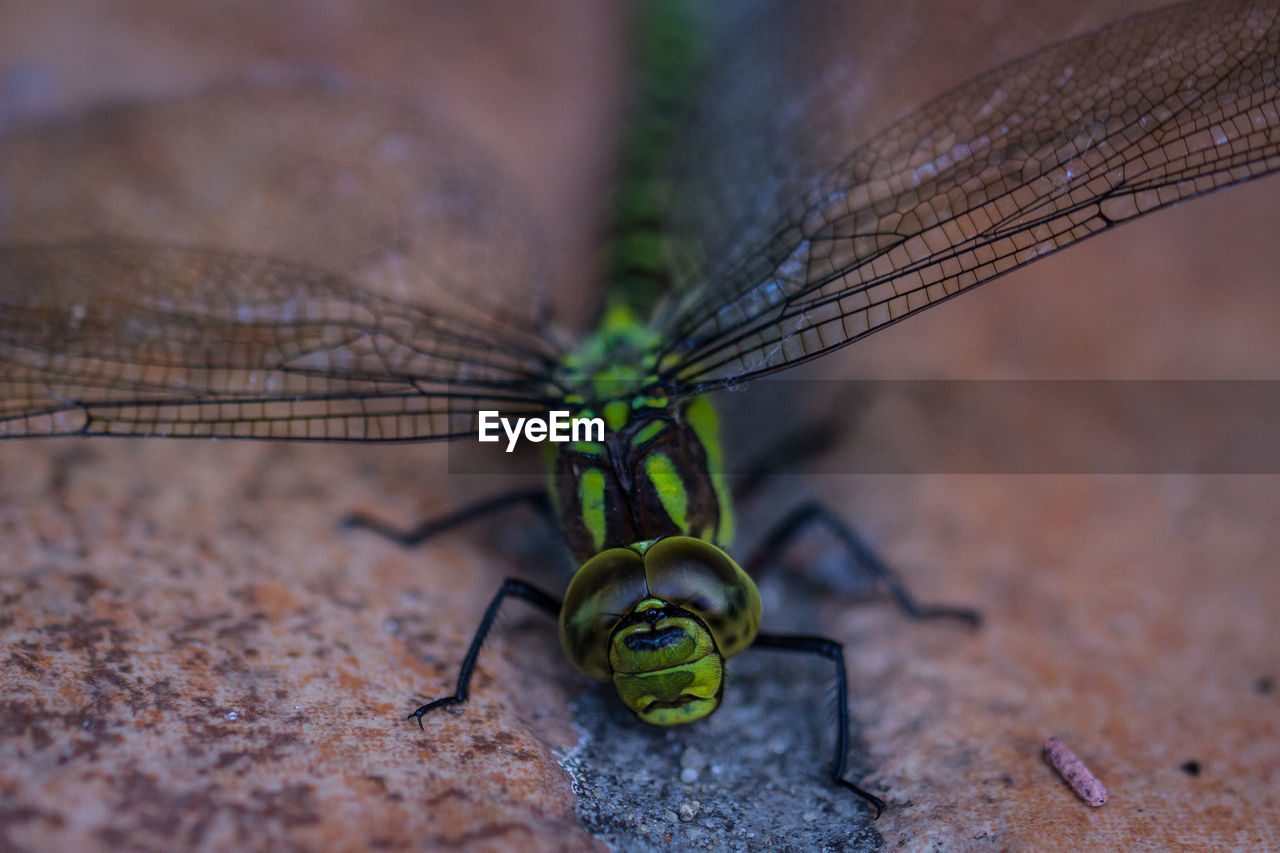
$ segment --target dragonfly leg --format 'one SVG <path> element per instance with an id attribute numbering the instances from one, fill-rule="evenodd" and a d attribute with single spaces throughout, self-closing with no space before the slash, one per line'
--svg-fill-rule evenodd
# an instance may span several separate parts
<path id="1" fill-rule="evenodd" d="M 849 724 L 846 671 L 844 662 L 843 645 L 833 640 L 817 636 L 772 634 L 762 633 L 757 635 L 751 647 L 755 649 L 767 649 L 814 654 L 832 661 L 836 674 L 836 721 L 835 754 L 832 769 L 832 782 L 853 791 L 873 807 L 877 819 L 885 807 L 885 802 L 869 792 L 844 778 Z"/>
<path id="2" fill-rule="evenodd" d="M 345 528 L 355 528 L 368 530 L 383 536 L 405 547 L 415 547 L 439 533 L 520 504 L 528 504 L 553 526 L 557 526 L 555 513 L 545 489 L 526 489 L 512 492 L 484 500 L 438 518 L 426 520 L 409 529 L 396 528 L 361 513 L 354 513 L 344 518 L 340 524 Z"/>
<path id="3" fill-rule="evenodd" d="M 887 589 L 902 612 L 913 619 L 951 618 L 964 621 L 975 627 L 981 625 L 981 615 L 975 609 L 959 607 L 925 605 L 918 603 L 898 576 L 850 526 L 820 505 L 810 502 L 797 507 L 777 526 L 744 565 L 748 573 L 757 577 L 798 537 L 815 525 L 826 526 L 839 540 L 856 564 Z"/>
<path id="4" fill-rule="evenodd" d="M 521 580 L 508 578 L 503 584 L 487 608 L 476 631 L 460 669 L 455 692 L 451 695 L 434 700 L 417 708 L 405 719 L 416 719 L 421 729 L 423 716 L 433 710 L 462 703 L 469 699 L 469 687 L 481 648 L 494 622 L 505 599 L 509 597 L 521 598 L 554 617 L 558 615 L 561 605 L 558 599 Z"/>

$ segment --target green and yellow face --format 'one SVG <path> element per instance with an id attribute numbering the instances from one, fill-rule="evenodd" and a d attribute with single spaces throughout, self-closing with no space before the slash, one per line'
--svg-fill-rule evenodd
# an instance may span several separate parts
<path id="1" fill-rule="evenodd" d="M 690 722 L 707 716 L 718 707 L 723 691 L 724 661 L 706 624 L 697 616 L 681 607 L 656 598 L 640 601 L 615 627 L 608 646 L 613 683 L 624 703 L 646 722 L 657 725 L 672 725 Z"/>
<path id="2" fill-rule="evenodd" d="M 722 549 L 706 541 L 687 536 L 674 536 L 607 550 L 586 561 L 570 583 L 560 615 L 560 639 L 567 656 L 575 666 L 592 678 L 612 681 L 625 704 L 644 721 L 656 725 L 677 725 L 706 717 L 718 707 L 723 692 L 724 660 L 746 649 L 755 638 L 761 621 L 761 601 L 754 582 Z"/>

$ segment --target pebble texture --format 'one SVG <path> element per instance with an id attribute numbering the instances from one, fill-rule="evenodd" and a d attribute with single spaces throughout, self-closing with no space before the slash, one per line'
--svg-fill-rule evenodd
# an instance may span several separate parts
<path id="1" fill-rule="evenodd" d="M 0 444 L 0 849 L 603 849 L 602 838 L 620 849 L 1276 849 L 1280 754 L 1278 478 L 1187 476 L 873 476 L 848 474 L 856 440 L 742 508 L 748 539 L 804 495 L 826 499 L 863 531 L 925 598 L 981 607 L 985 628 L 912 624 L 882 603 L 855 604 L 853 590 L 804 581 L 832 552 L 820 536 L 763 585 L 770 630 L 820 631 L 847 643 L 854 724 L 850 774 L 891 806 L 873 827 L 858 802 L 827 786 L 830 678 L 823 666 L 760 653 L 735 661 L 726 707 L 709 721 L 672 733 L 640 727 L 564 663 L 546 619 L 516 604 L 500 622 L 463 711 L 438 714 L 422 731 L 402 719 L 415 702 L 448 691 L 477 618 L 504 575 L 517 574 L 549 587 L 563 582 L 552 540 L 521 515 L 500 527 L 456 533 L 413 553 L 335 523 L 354 508 L 406 523 L 504 489 L 498 477 L 450 477 L 444 448 L 61 440 Z M 336 3 L 174 22 L 145 3 L 121 14 L 68 12 L 0 21 L 0 67 L 27 69 L 7 82 L 6 116 L 65 111 L 104 99 L 193 89 L 247 69 L 321 68 L 439 104 L 525 179 L 546 223 L 583 206 L 610 101 L 574 88 L 589 76 L 567 59 L 596 50 L 588 8 L 448 15 L 446 3 L 415 30 L 389 1 L 351 11 Z M 1275 185 L 1263 181 L 1148 218 L 882 333 L 802 375 L 874 377 L 1275 378 L 1274 329 L 1280 321 L 1273 225 L 1280 212 Z M 887 27 L 882 50 L 940 27 L 955 53 L 988 41 L 991 61 L 1022 52 L 1017 21 L 985 8 L 958 25 L 910 15 Z M 1083 806 L 1041 757 L 1048 736 L 1060 735 L 1109 787 L 1103 809 Z M 828 417 L 842 402 L 797 382 L 740 395 L 768 421 L 778 396 Z M 892 114 L 948 81 L 945 69 L 918 86 L 894 77 L 868 109 Z M 1094 13 L 1045 5 L 1042 33 Z M 549 105 L 590 104 L 602 117 L 570 121 Z M 576 258 L 575 236 L 552 236 L 554 246 Z M 520 84 L 560 93 L 532 103 Z"/>

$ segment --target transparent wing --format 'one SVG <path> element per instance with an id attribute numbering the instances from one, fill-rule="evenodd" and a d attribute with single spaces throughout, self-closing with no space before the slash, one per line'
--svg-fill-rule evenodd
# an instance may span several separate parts
<path id="1" fill-rule="evenodd" d="M 111 110 L 86 121 L 14 135 L 0 145 L 0 436 L 80 434 L 166 435 L 343 440 L 422 440 L 473 433 L 476 408 L 536 411 L 548 402 L 547 376 L 560 354 L 539 332 L 544 307 L 536 286 L 540 262 L 523 211 L 486 165 L 419 115 L 374 100 L 308 91 L 223 92 L 191 101 Z"/>
<path id="2" fill-rule="evenodd" d="M 745 242 L 714 228 L 691 268 L 720 257 L 701 284 L 688 290 L 665 321 L 664 383 L 669 390 L 686 393 L 730 384 L 814 358 L 1033 260 L 1153 210 L 1280 169 L 1279 9 L 1275 3 L 1228 1 L 1173 6 L 1052 47 L 977 78 L 927 105 L 853 151 L 841 165 L 806 181 L 804 194 L 783 209 L 780 200 L 799 180 L 793 169 L 747 193 L 708 194 L 730 204 L 722 222 L 737 223 L 751 237 Z M 796 162 L 780 143 L 773 150 Z M 803 125 L 803 114 L 782 118 Z M 822 107 L 798 100 L 800 110 Z"/>

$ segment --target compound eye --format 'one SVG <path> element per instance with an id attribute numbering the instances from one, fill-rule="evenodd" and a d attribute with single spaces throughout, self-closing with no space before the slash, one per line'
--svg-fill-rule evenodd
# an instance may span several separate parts
<path id="1" fill-rule="evenodd" d="M 560 640 L 566 656 L 583 673 L 595 679 L 608 680 L 611 676 L 608 654 L 610 636 L 619 619 L 630 612 L 637 603 L 648 597 L 644 574 L 644 561 L 638 553 L 628 548 L 616 548 L 601 552 L 584 563 L 569 584 L 560 613 Z"/>
<path id="2" fill-rule="evenodd" d="M 749 647 L 759 628 L 762 609 L 759 594 L 753 581 L 723 550 L 705 541 L 691 537 L 677 536 L 659 540 L 647 550 L 644 557 L 644 570 L 650 592 L 654 597 L 677 604 L 697 615 L 710 629 L 720 652 L 727 658 Z"/>

